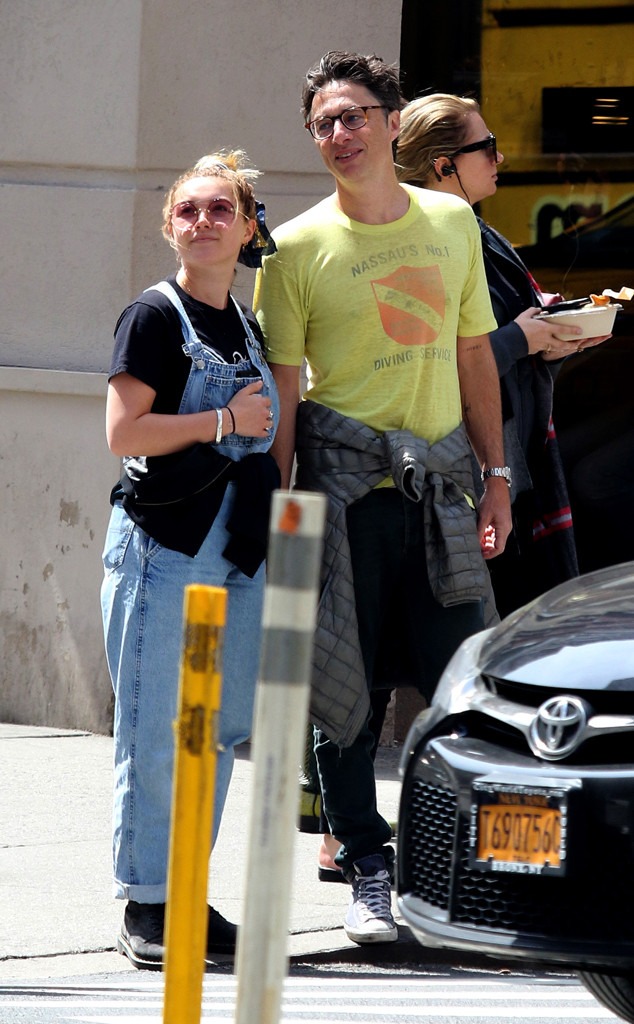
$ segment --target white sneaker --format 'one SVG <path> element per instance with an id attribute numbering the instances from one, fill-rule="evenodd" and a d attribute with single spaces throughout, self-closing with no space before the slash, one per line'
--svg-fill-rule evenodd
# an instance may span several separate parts
<path id="1" fill-rule="evenodd" d="M 355 875 L 352 880 L 352 892 L 350 904 L 344 922 L 344 928 L 348 937 L 359 944 L 372 943 L 385 943 L 398 941 L 398 930 L 391 911 L 391 882 L 383 857 L 371 856 L 354 863 Z"/>

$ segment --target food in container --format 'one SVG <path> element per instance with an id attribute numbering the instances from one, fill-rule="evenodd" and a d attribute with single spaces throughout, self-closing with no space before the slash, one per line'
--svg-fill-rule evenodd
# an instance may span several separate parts
<path id="1" fill-rule="evenodd" d="M 576 326 L 580 327 L 583 333 L 572 336 L 561 334 L 562 340 L 581 341 L 579 340 L 611 334 L 617 312 L 623 308 L 620 303 L 611 301 L 612 297 L 631 299 L 634 292 L 630 289 L 623 288 L 619 294 L 607 289 L 600 295 L 591 294 L 589 299 L 573 300 L 568 303 L 564 302 L 548 307 L 538 314 L 539 318 L 555 325 Z"/>

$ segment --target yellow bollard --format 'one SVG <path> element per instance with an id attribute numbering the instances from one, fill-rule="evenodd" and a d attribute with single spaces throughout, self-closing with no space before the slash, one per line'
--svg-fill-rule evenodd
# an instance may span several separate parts
<path id="1" fill-rule="evenodd" d="M 166 955 L 163 1023 L 168 1024 L 200 1024 L 208 912 L 207 907 L 208 862 L 210 854 L 217 754 L 218 715 L 221 703 L 222 636 L 226 618 L 227 593 L 224 588 L 194 585 L 185 588 L 184 611 L 184 649 L 179 682 L 179 710 L 175 728 L 176 737 L 165 934 Z"/>

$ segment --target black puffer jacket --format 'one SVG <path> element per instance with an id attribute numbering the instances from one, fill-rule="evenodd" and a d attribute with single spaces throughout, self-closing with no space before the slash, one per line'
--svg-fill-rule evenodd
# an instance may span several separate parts
<path id="1" fill-rule="evenodd" d="M 520 559 L 528 559 L 537 581 L 535 593 L 577 575 L 578 568 L 567 488 L 552 421 L 554 379 L 561 362 L 546 362 L 539 356 L 529 356 L 527 341 L 515 318 L 529 307 L 542 305 L 541 298 L 533 278 L 508 241 L 478 217 L 481 234 L 485 268 L 494 314 L 500 327 L 489 335 L 500 378 L 504 427 L 505 458 L 512 470 L 513 482 L 512 494 L 516 539 Z M 479 469 L 474 463 L 474 475 L 478 489 Z M 524 500 L 516 505 L 516 500 L 521 494 Z M 524 597 L 536 596 L 529 591 Z"/>

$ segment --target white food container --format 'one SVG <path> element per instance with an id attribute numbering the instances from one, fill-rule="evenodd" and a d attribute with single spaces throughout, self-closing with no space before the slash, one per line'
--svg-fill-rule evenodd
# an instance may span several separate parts
<path id="1" fill-rule="evenodd" d="M 582 328 L 583 333 L 572 336 L 562 333 L 561 340 L 579 341 L 585 338 L 590 338 L 610 334 L 613 327 L 617 311 L 623 308 L 619 303 L 611 303 L 606 306 L 599 306 L 549 313 L 545 311 L 539 314 L 539 318 L 555 325 L 577 326 Z"/>

